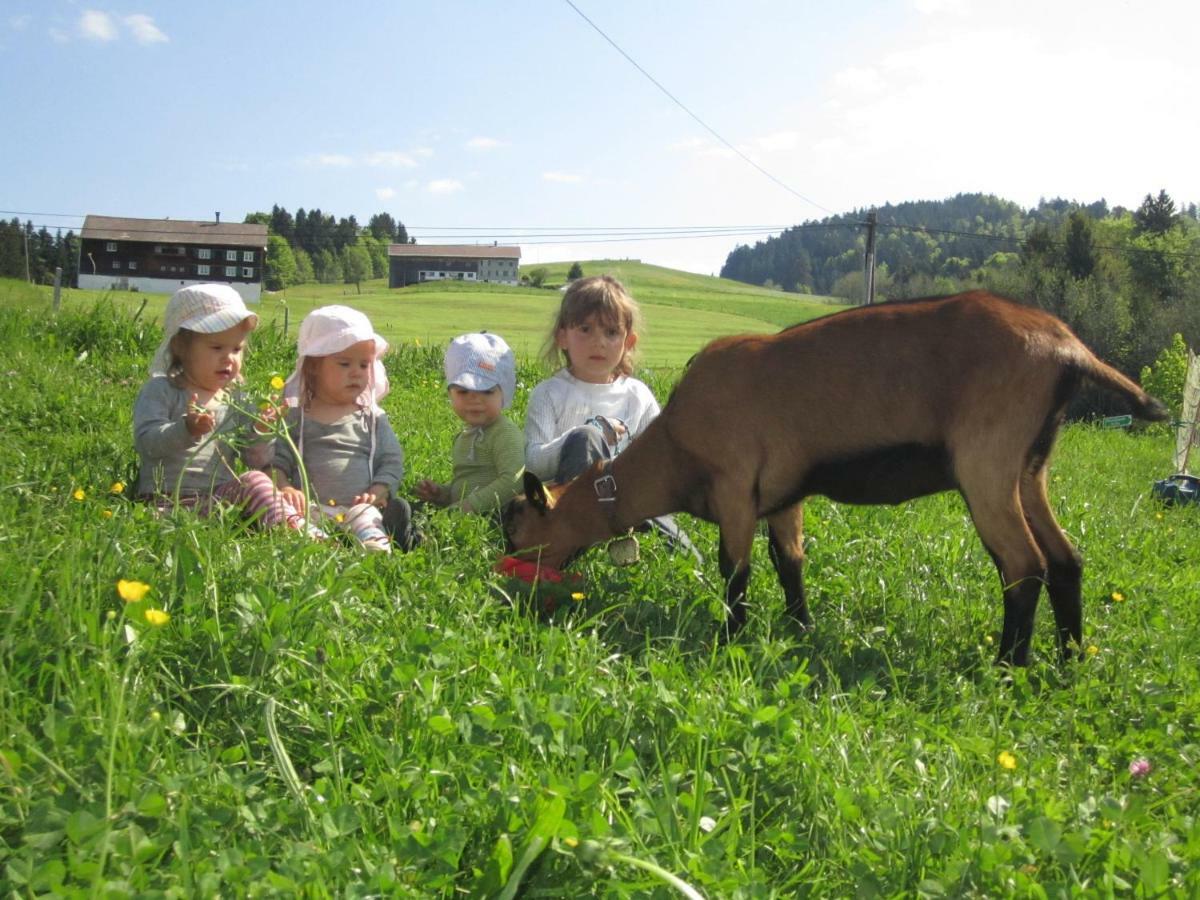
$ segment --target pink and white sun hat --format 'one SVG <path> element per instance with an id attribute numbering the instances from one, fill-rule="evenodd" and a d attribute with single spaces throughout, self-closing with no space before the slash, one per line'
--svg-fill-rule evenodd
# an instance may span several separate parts
<path id="1" fill-rule="evenodd" d="M 219 333 L 250 319 L 250 329 L 257 327 L 258 316 L 247 309 L 241 295 L 228 284 L 206 283 L 181 288 L 172 295 L 164 314 L 164 339 L 157 349 L 150 366 L 150 375 L 168 375 L 172 360 L 171 341 L 180 330 L 209 334 Z"/>
<path id="2" fill-rule="evenodd" d="M 332 305 L 312 310 L 301 323 L 298 335 L 296 367 L 284 385 L 283 398 L 291 406 L 301 406 L 304 389 L 303 363 L 306 357 L 320 357 L 332 355 L 363 341 L 374 341 L 376 354 L 371 378 L 367 387 L 357 401 L 367 408 L 376 409 L 389 390 L 390 385 L 381 359 L 389 346 L 385 339 L 376 333 L 367 315 L 348 306 Z"/>

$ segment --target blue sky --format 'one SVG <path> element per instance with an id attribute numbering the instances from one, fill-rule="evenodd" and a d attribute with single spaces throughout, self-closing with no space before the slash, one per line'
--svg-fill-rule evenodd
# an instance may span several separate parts
<path id="1" fill-rule="evenodd" d="M 982 190 L 1028 206 L 1053 196 L 1131 206 L 1164 187 L 1179 202 L 1200 202 L 1200 124 L 1194 95 L 1200 84 L 1200 5 L 1191 0 L 890 0 L 886 2 L 574 0 L 575 6 L 733 149 L 722 143 L 643 75 L 563 0 L 317 3 L 213 0 L 209 2 L 6 0 L 0 6 L 0 208 L 42 224 L 78 227 L 83 213 L 231 220 L 277 204 L 359 217 L 387 210 L 424 243 L 449 238 L 505 242 L 521 228 L 781 227 L 855 208 Z M 759 240 L 766 233 L 686 239 L 569 243 L 524 233 L 523 262 L 623 257 L 715 274 L 734 245 Z"/>

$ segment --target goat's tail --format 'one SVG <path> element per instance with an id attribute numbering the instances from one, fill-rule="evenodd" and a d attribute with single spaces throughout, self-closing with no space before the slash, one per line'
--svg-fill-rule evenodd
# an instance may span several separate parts
<path id="1" fill-rule="evenodd" d="M 1131 407 L 1131 413 L 1137 418 L 1148 421 L 1164 421 L 1170 419 L 1170 413 L 1166 406 L 1157 399 L 1143 391 L 1139 385 L 1089 352 L 1085 356 L 1076 360 L 1082 374 L 1099 386 L 1123 397 Z"/>

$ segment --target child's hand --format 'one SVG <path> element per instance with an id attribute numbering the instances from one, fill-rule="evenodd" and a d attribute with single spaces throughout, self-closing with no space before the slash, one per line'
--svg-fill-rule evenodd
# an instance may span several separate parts
<path id="1" fill-rule="evenodd" d="M 389 491 L 385 485 L 377 484 L 371 484 L 367 490 L 353 498 L 351 505 L 366 504 L 379 507 L 385 506 L 388 500 Z"/>
<path id="2" fill-rule="evenodd" d="M 287 502 L 301 515 L 306 515 L 307 511 L 307 498 L 303 491 L 291 485 L 286 485 L 278 489 L 283 499 Z"/>
<path id="3" fill-rule="evenodd" d="M 286 406 L 277 406 L 269 404 L 259 410 L 258 417 L 253 426 L 256 433 L 260 435 L 266 435 L 272 430 L 274 425 L 284 417 L 286 410 Z"/>
<path id="4" fill-rule="evenodd" d="M 198 404 L 198 393 L 192 393 L 189 402 L 188 411 L 185 417 L 185 424 L 189 433 L 194 438 L 199 438 L 212 431 L 215 426 L 215 417 L 213 413 Z"/>
<path id="5" fill-rule="evenodd" d="M 417 496 L 422 500 L 440 506 L 447 506 L 450 500 L 448 487 L 437 483 L 429 479 L 422 479 L 416 486 Z"/>

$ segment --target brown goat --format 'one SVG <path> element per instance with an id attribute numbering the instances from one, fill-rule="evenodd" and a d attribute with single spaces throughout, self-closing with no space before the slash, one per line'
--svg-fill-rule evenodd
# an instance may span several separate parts
<path id="1" fill-rule="evenodd" d="M 733 336 L 713 341 L 694 358 L 660 416 L 612 463 L 601 463 L 550 497 L 532 474 L 526 477 L 526 495 L 506 510 L 506 536 L 513 549 L 536 548 L 542 563 L 559 567 L 580 550 L 616 535 L 653 516 L 682 510 L 720 526 L 719 568 L 726 585 L 727 635 L 745 623 L 745 596 L 756 520 L 766 517 L 771 555 L 792 617 L 805 627 L 811 624 L 803 587 L 802 502 L 815 493 L 849 504 L 892 504 L 955 488 L 965 499 L 977 530 L 999 571 L 1005 605 L 999 661 L 1025 666 L 1040 589 L 1046 583 L 1064 659 L 1081 639 L 1081 557 L 1060 528 L 1046 498 L 1046 463 L 1067 405 L 1084 378 L 1122 396 L 1140 419 L 1166 419 L 1167 409 L 1119 372 L 1099 360 L 1062 322 L 1047 313 L 978 290 L 953 297 L 894 302 L 840 312 L 769 335 Z"/>

